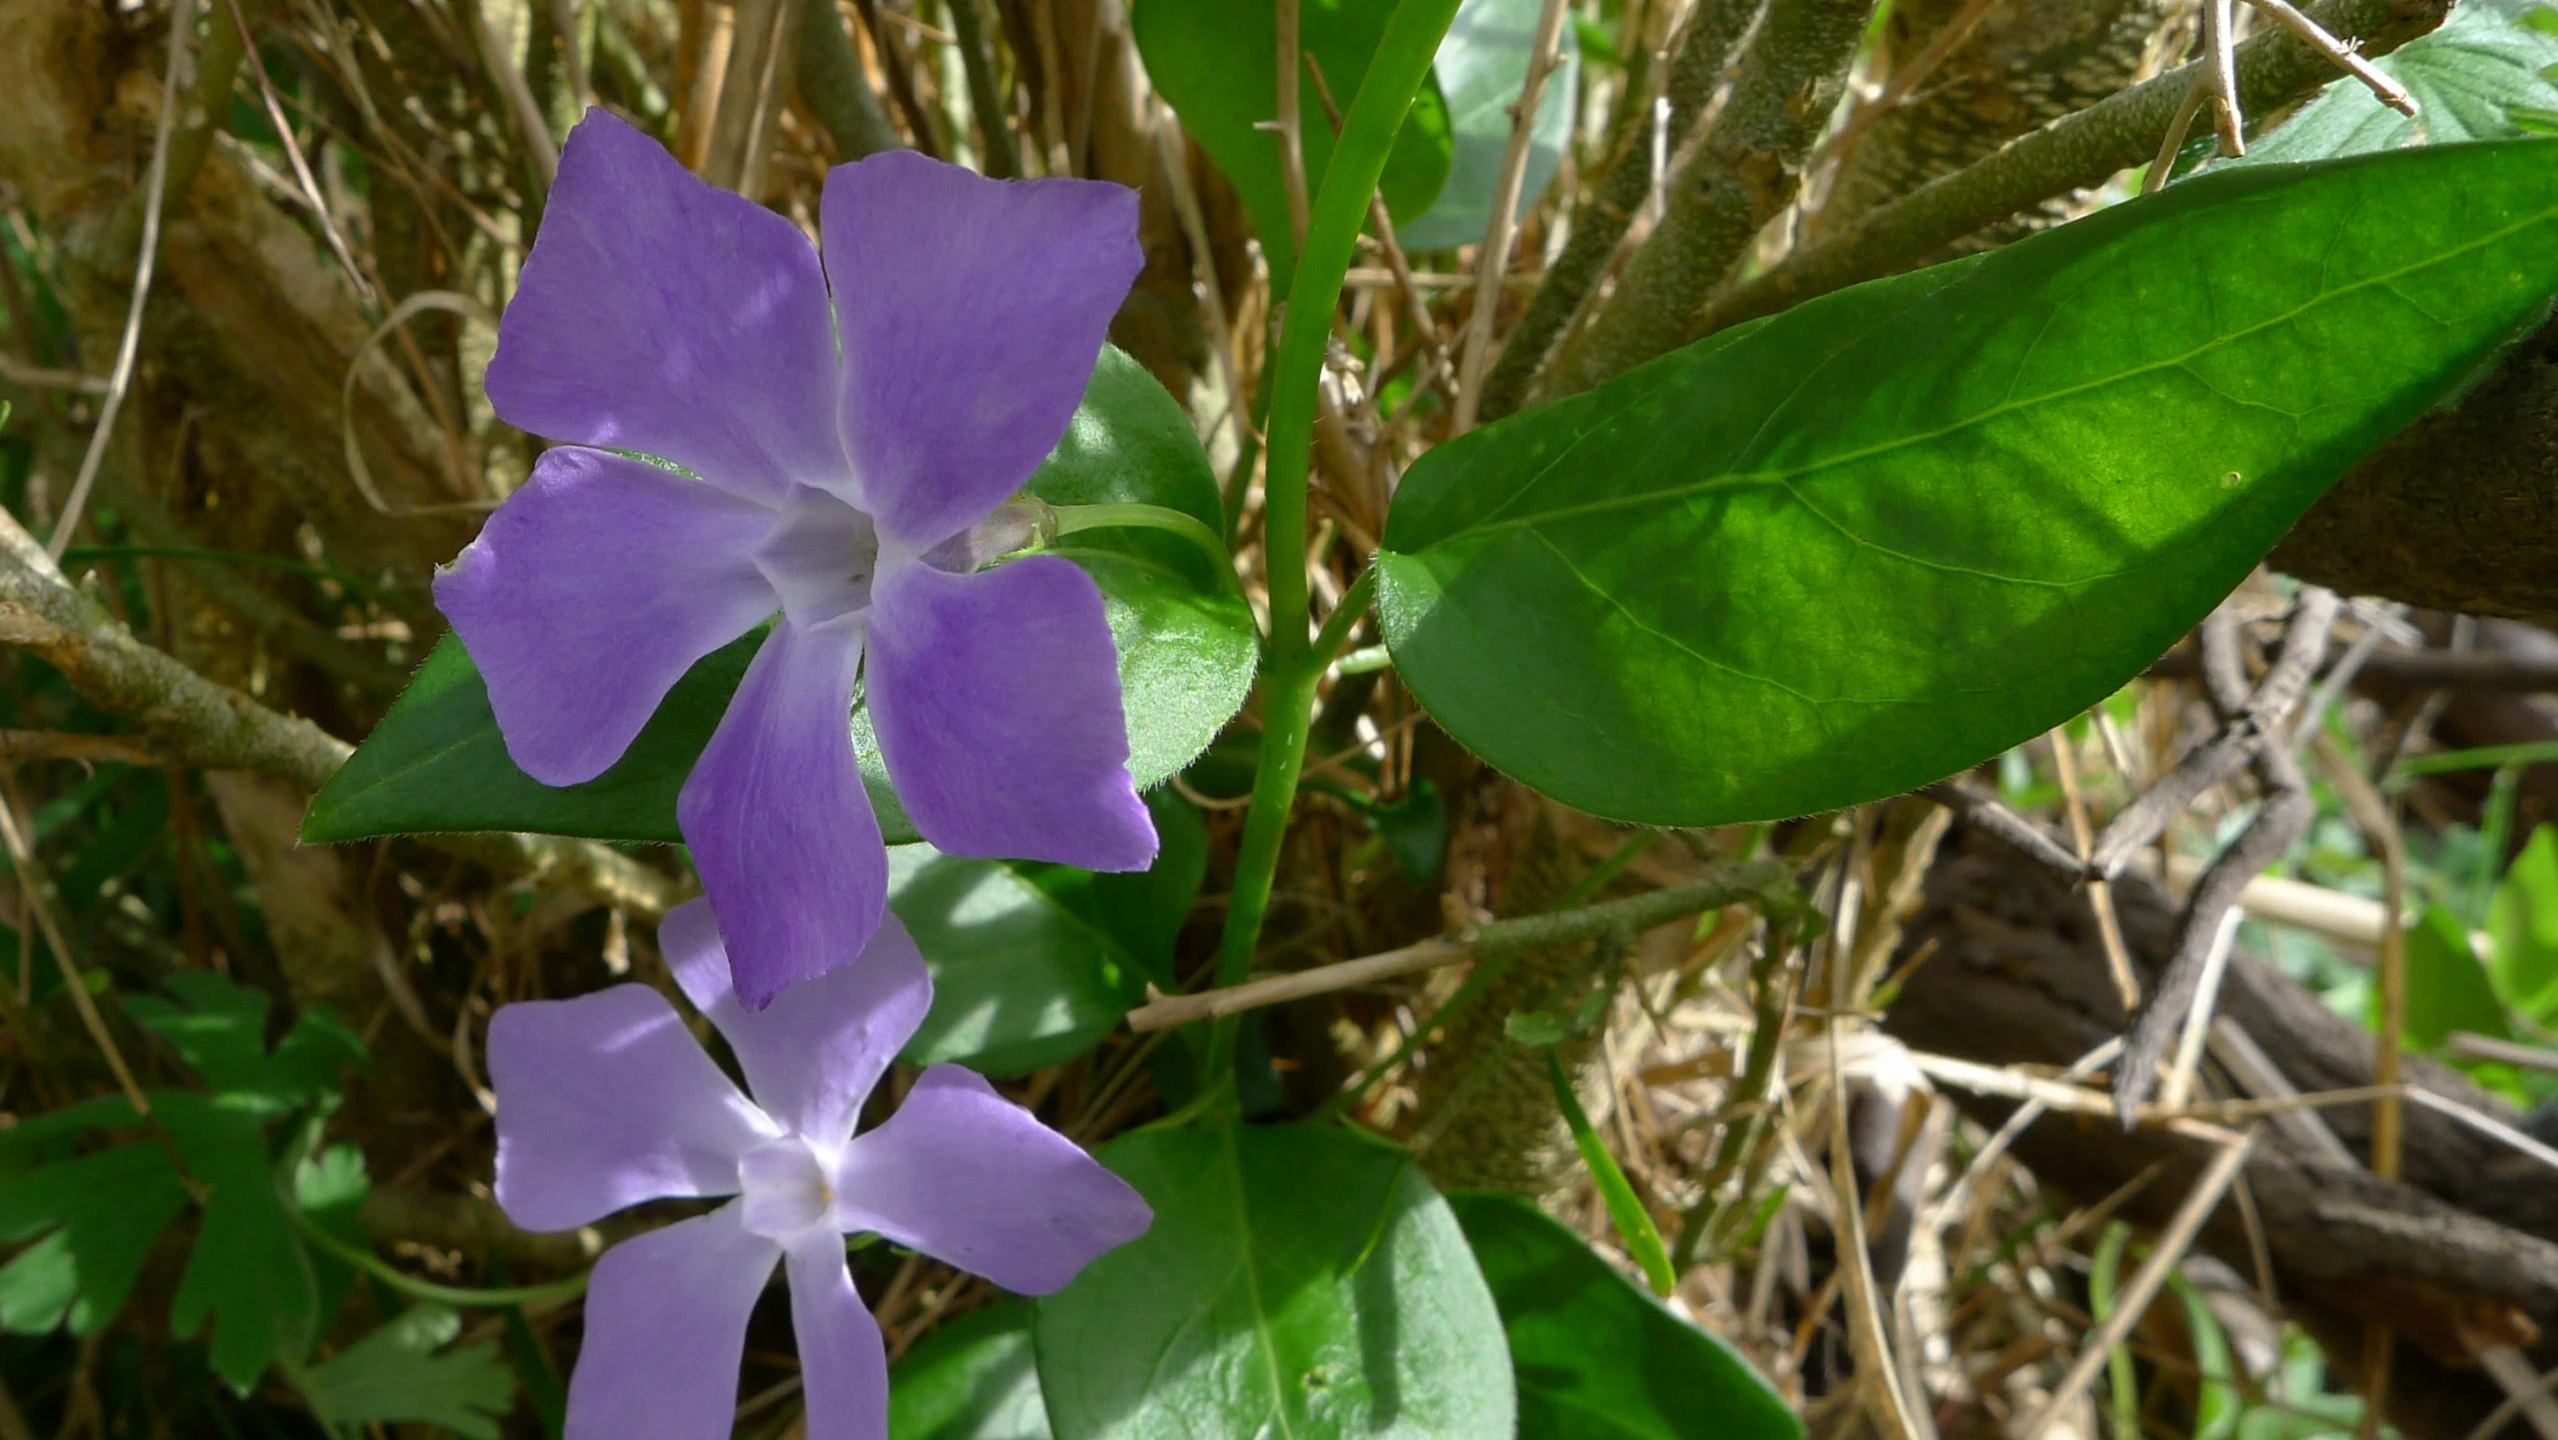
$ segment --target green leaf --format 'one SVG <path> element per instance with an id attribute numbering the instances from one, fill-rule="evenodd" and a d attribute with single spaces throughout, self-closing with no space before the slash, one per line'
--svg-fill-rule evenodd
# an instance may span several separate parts
<path id="1" fill-rule="evenodd" d="M 1698 826 L 1817 813 L 1906 791 L 1997 754 L 2099 702 L 2202 618 L 2346 468 L 2448 391 L 2558 289 L 2558 148 L 2508 141 L 2208 175 L 1986 255 L 1850 289 L 1714 336 L 1590 392 L 1474 432 L 1422 456 L 1398 489 L 1379 561 L 1379 609 L 1399 673 L 1441 726 L 1502 770 L 1569 805 L 1619 820 Z"/>
<path id="2" fill-rule="evenodd" d="M 248 1394 L 273 1359 L 298 1360 L 315 1341 L 319 1298 L 314 1270 L 288 1215 L 256 1113 L 190 1092 L 155 1092 L 154 1109 L 175 1142 L 190 1174 L 206 1188 L 202 1222 L 170 1312 L 171 1331 L 182 1338 L 197 1336 L 210 1323 L 209 1365 L 236 1393 Z"/>
<path id="3" fill-rule="evenodd" d="M 1407 879 L 1417 888 L 1435 886 L 1445 853 L 1448 835 L 1447 807 L 1435 784 L 1425 777 L 1415 779 L 1409 791 L 1397 801 L 1370 806 L 1365 815 L 1370 828 L 1382 839 Z"/>
<path id="4" fill-rule="evenodd" d="M 2412 144 L 2517 138 L 2530 132 L 2533 114 L 2558 107 L 2558 88 L 2545 73 L 2558 59 L 2558 38 L 2525 22 L 2532 7 L 2486 0 L 2464 0 L 2438 28 L 2371 62 L 2398 80 L 2418 103 L 2419 117 L 2409 117 L 2384 106 L 2363 84 L 2349 77 L 2336 81 L 2231 165 L 2292 162 L 2387 150 Z"/>
<path id="5" fill-rule="evenodd" d="M 2430 905 L 2406 934 L 2406 993 L 2402 1032 L 2408 1045 L 2427 1050 L 2439 1050 L 2454 1030 L 2501 1037 L 2511 1034 L 2508 1016 L 2485 971 L 2474 956 L 2465 927 L 2455 913 L 2441 905 Z M 2375 986 L 2372 1001 L 2376 1023 L 2379 997 Z"/>
<path id="6" fill-rule="evenodd" d="M 674 688 L 623 758 L 596 780 L 569 787 L 542 786 L 510 761 L 476 668 L 456 637 L 447 634 L 374 732 L 314 799 L 301 831 L 307 843 L 334 843 L 383 835 L 443 831 L 515 830 L 637 842 L 681 843 L 674 809 L 681 786 L 718 723 L 761 638 L 752 634 L 701 660 Z M 1176 536 L 1141 530 L 1093 530 L 1054 550 L 1084 566 L 1100 587 L 1117 645 L 1134 774 L 1142 789 L 1177 771 L 1200 752 L 1241 705 L 1258 661 L 1254 621 L 1232 580 Z M 1180 510 L 1215 527 L 1223 523 L 1215 477 L 1181 407 L 1132 358 L 1105 346 L 1080 407 L 1056 449 L 1025 486 L 1026 493 L 1059 505 L 1135 501 Z M 851 722 L 867 788 L 885 836 L 893 843 L 918 838 L 890 788 L 864 713 Z"/>
<path id="7" fill-rule="evenodd" d="M 183 1004 L 145 995 L 125 998 L 127 1012 L 167 1041 L 229 1109 L 270 1116 L 335 1097 L 343 1070 L 366 1064 L 364 1045 L 323 1006 L 306 1008 L 270 1055 L 263 1039 L 269 996 L 208 972 L 178 970 L 164 982 Z"/>
<path id="8" fill-rule="evenodd" d="M 1674 1316 L 1562 1226 L 1519 1198 L 1483 1192 L 1456 1192 L 1447 1197 L 1497 1302 L 1517 1376 L 1520 1435 L 1546 1440 L 1800 1440 L 1804 1428 L 1768 1383 L 1722 1340 Z"/>
<path id="9" fill-rule="evenodd" d="M 1031 1334 L 1033 1311 L 1029 1301 L 1013 1300 L 990 1306 L 938 1327 L 891 1369 L 889 1415 L 889 1440 L 1050 1440 L 1051 1433 L 1039 1383 Z"/>
<path id="10" fill-rule="evenodd" d="M 2498 996 L 2508 1006 L 2542 1022 L 2558 1014 L 2558 828 L 2544 825 L 2536 829 L 2495 890 L 2488 911 L 2488 929 L 2491 940 L 2489 975 Z"/>
<path id="11" fill-rule="evenodd" d="M 0 1244 L 36 1240 L 0 1270 L 0 1330 L 21 1334 L 42 1334 L 66 1323 L 74 1335 L 95 1335 L 123 1309 L 153 1243 L 185 1207 L 188 1199 L 165 1150 L 146 1142 L 40 1165 L 0 1182 Z"/>
<path id="12" fill-rule="evenodd" d="M 360 1217 L 361 1205 L 371 1186 L 362 1152 L 353 1144 L 339 1144 L 300 1158 L 293 1168 L 293 1202 L 305 1218 L 352 1249 L 362 1252 L 370 1250 L 371 1238 Z M 325 1251 L 311 1255 L 317 1295 L 317 1331 L 324 1334 L 356 1278 L 353 1268 Z"/>
<path id="13" fill-rule="evenodd" d="M 1012 865 L 1057 901 L 1113 940 L 1146 978 L 1168 990 L 1176 988 L 1175 947 L 1205 877 L 1208 839 L 1199 811 L 1168 788 L 1159 788 L 1144 796 L 1162 846 L 1149 870 L 1130 873 L 1099 873 L 1068 866 L 1018 862 Z"/>
<path id="14" fill-rule="evenodd" d="M 1446 183 L 1425 213 L 1397 229 L 1400 243 L 1408 252 L 1481 243 L 1486 236 L 1513 125 L 1512 109 L 1519 101 L 1542 7 L 1541 0 L 1464 0 L 1435 56 L 1433 70 L 1448 109 L 1452 148 Z M 1567 23 L 1561 34 L 1561 62 L 1546 78 L 1530 140 L 1530 153 L 1515 211 L 1522 215 L 1534 206 L 1551 181 L 1570 142 L 1577 89 L 1581 30 Z"/>
<path id="15" fill-rule="evenodd" d="M 1602 1138 L 1591 1123 L 1554 1050 L 1548 1049 L 1545 1056 L 1551 1087 L 1563 1117 L 1606 1208 L 1621 1244 L 1644 1272 L 1655 1293 L 1666 1296 L 1673 1292 L 1678 1280 L 1657 1227 Z"/>
<path id="16" fill-rule="evenodd" d="M 1512 1386 L 1496 1309 L 1447 1205 L 1400 1154 L 1336 1128 L 1227 1126 L 1133 1133 L 1106 1146 L 1099 1158 L 1142 1193 L 1156 1213 L 1146 1235 L 1095 1260 L 1072 1285 L 1038 1302 L 1034 1334 L 1050 1421 L 1062 1439 L 1277 1435 L 1309 1440 L 1378 1435 L 1431 1440 L 1509 1440 L 1515 1431 Z"/>
<path id="17" fill-rule="evenodd" d="M 411 1308 L 325 1362 L 297 1375 L 297 1384 L 315 1412 L 334 1425 L 349 1426 L 414 1422 L 440 1426 L 468 1440 L 499 1440 L 499 1420 L 511 1410 L 517 1381 L 499 1357 L 495 1340 L 482 1341 L 445 1354 L 436 1353 L 460 1333 L 460 1315 L 446 1306 L 426 1304 Z"/>
<path id="18" fill-rule="evenodd" d="M 1144 994 L 1118 944 L 1006 862 L 944 855 L 924 844 L 894 848 L 889 855 L 890 905 L 914 939 L 934 979 L 933 1006 L 902 1054 L 911 1064 L 960 1063 L 993 1075 L 1020 1074 L 1064 1061 L 1096 1044 Z"/>
<path id="19" fill-rule="evenodd" d="M 1276 12 L 1273 0 L 1136 0 L 1129 21 L 1149 77 L 1192 135 L 1235 186 L 1268 262 L 1274 299 L 1285 299 L 1293 275 L 1294 247 L 1277 137 L 1259 126 L 1275 121 L 1277 64 Z M 1394 6 L 1390 0 L 1304 0 L 1300 12 L 1300 46 L 1312 54 L 1336 106 L 1346 112 L 1360 85 Z M 1448 107 L 1434 83 L 1425 87 L 1404 120 L 1377 187 L 1397 225 L 1422 214 L 1444 186 L 1450 171 L 1451 141 Z M 1334 146 L 1311 67 L 1300 71 L 1302 141 L 1307 196 L 1318 193 Z"/>

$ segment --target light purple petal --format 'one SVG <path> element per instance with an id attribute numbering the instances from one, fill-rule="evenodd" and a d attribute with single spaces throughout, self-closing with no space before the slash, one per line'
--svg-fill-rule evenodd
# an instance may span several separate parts
<path id="1" fill-rule="evenodd" d="M 568 1392 L 566 1440 L 725 1440 L 733 1427 L 745 1334 L 751 1311 L 782 1253 L 782 1246 L 742 1228 L 739 1203 L 639 1236 L 607 1250 L 594 1268 L 584 1307 L 584 1340 Z"/>
<path id="2" fill-rule="evenodd" d="M 791 482 L 845 487 L 848 472 L 835 429 L 837 376 L 828 300 L 817 252 L 790 220 L 693 177 L 654 140 L 600 109 L 591 109 L 567 139 L 541 225 L 505 314 L 485 387 L 498 416 L 521 429 L 558 440 L 637 451 L 677 462 L 721 488 L 771 501 Z"/>
<path id="3" fill-rule="evenodd" d="M 781 603 L 752 556 L 773 521 L 773 511 L 649 464 L 582 446 L 546 451 L 529 479 L 485 523 L 479 536 L 434 581 L 434 597 L 479 667 L 511 759 L 545 784 L 566 785 L 593 779 L 619 759 L 674 684 L 696 660 L 752 629 Z"/>
<path id="4" fill-rule="evenodd" d="M 1151 1211 L 1134 1190 L 1074 1144 L 998 1094 L 982 1077 L 957 1065 L 928 1068 L 889 1122 L 854 1139 L 837 1168 L 835 1223 L 846 1231 L 871 1230 L 1021 1294 L 1045 1294 L 1064 1286 L 1092 1258 L 1141 1234 L 1151 1222 Z"/>
<path id="5" fill-rule="evenodd" d="M 871 615 L 866 697 L 882 754 L 903 805 L 925 839 L 948 854 L 1057 861 L 1097 870 L 1142 870 L 1158 848 L 1152 823 L 1126 768 L 1128 749 L 1114 649 L 1098 588 L 1080 568 L 1057 556 L 1032 556 L 966 577 L 911 563 L 882 580 Z"/>
<path id="6" fill-rule="evenodd" d="M 748 1011 L 736 999 L 727 958 L 707 901 L 695 900 L 673 909 L 660 923 L 659 944 L 687 997 L 718 1027 L 737 1056 L 756 1100 L 767 1112 L 799 1134 L 832 1149 L 850 1138 L 864 1100 L 928 1011 L 933 993 L 929 975 L 912 939 L 893 913 L 887 915 L 856 962 L 787 989 L 762 1011 Z"/>
<path id="7" fill-rule="evenodd" d="M 488 1065 L 497 1100 L 496 1198 L 514 1223 L 534 1231 L 571 1230 L 628 1206 L 656 1198 L 722 1195 L 738 1191 L 738 1158 L 779 1132 L 704 1054 L 666 998 L 646 986 L 627 984 L 567 1000 L 521 1002 L 501 1007 L 488 1026 Z"/>
<path id="8" fill-rule="evenodd" d="M 866 947 L 886 908 L 885 849 L 859 775 L 850 734 L 851 696 L 862 647 L 859 616 L 811 631 L 785 621 L 776 626 L 750 666 L 728 710 L 679 795 L 678 816 L 730 958 L 733 991 L 748 1009 L 762 1009 L 785 987 L 850 963 Z"/>
<path id="9" fill-rule="evenodd" d="M 848 1270 L 842 1235 L 820 1229 L 793 1239 L 787 1249 L 790 1297 L 804 1389 L 807 1440 L 886 1440 L 889 1385 L 885 1347 L 877 1323 L 856 1291 Z"/>
<path id="10" fill-rule="evenodd" d="M 1010 496 L 1054 446 L 1085 388 L 1111 318 L 1143 264 L 1136 193 L 1105 182 L 1065 179 L 1001 182 L 900 150 L 833 170 L 824 188 L 821 229 L 843 342 L 842 431 L 866 509 L 879 517 L 881 531 L 916 552 L 946 540 Z"/>

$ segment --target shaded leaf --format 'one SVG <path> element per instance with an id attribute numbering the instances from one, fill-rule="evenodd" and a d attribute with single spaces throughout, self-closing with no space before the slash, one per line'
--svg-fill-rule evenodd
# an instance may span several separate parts
<path id="1" fill-rule="evenodd" d="M 511 763 L 489 705 L 484 683 L 460 642 L 448 633 L 374 732 L 314 799 L 301 833 L 308 843 L 332 843 L 389 834 L 447 831 L 519 830 L 611 840 L 680 843 L 675 799 L 762 639 L 753 634 L 699 661 L 675 687 L 622 759 L 596 780 L 569 787 L 542 786 Z M 1089 571 L 1101 588 L 1119 655 L 1134 775 L 1142 788 L 1178 770 L 1201 751 L 1241 704 L 1258 662 L 1254 621 L 1230 578 L 1180 538 L 1149 531 L 1089 530 L 1054 548 Z M 1053 504 L 1143 502 L 1181 510 L 1213 526 L 1222 524 L 1216 480 L 1180 406 L 1133 359 L 1106 346 L 1068 432 L 1024 490 Z M 917 839 L 888 783 L 864 714 L 856 713 L 852 728 L 867 788 L 885 836 L 893 842 Z"/>
<path id="2" fill-rule="evenodd" d="M 2546 73 L 2558 60 L 2558 37 L 2526 22 L 2541 7 L 2484 0 L 2463 0 L 2438 28 L 2370 62 L 2402 83 L 2418 104 L 2420 116 L 2408 117 L 2381 104 L 2363 84 L 2349 77 L 2335 82 L 2231 165 L 2302 161 L 2391 149 L 2406 145 L 2517 138 L 2536 129 L 2530 119 L 2558 107 L 2558 86 Z"/>
<path id="3" fill-rule="evenodd" d="M 67 1323 L 74 1335 L 94 1335 L 121 1311 L 153 1243 L 186 1206 L 187 1197 L 167 1153 L 154 1144 L 137 1144 L 38 1166 L 0 1182 L 0 1244 L 35 1240 L 0 1269 L 0 1330 L 22 1334 L 45 1333 Z"/>
<path id="4" fill-rule="evenodd" d="M 2429 905 L 2405 936 L 2406 988 L 2402 1033 L 2409 1045 L 2426 1050 L 2440 1050 L 2454 1030 L 2501 1037 L 2511 1034 L 2506 1011 L 2472 949 L 2466 929 L 2454 912 L 2440 905 Z M 2374 987 L 2372 1005 L 2377 1030 L 2378 987 Z"/>
<path id="5" fill-rule="evenodd" d="M 934 1329 L 891 1369 L 889 1419 L 889 1440 L 1050 1440 L 1050 1430 L 1038 1379 L 1031 1333 L 1033 1310 L 1029 1301 L 1013 1300 L 989 1306 Z"/>
<path id="6" fill-rule="evenodd" d="M 304 1356 L 316 1338 L 319 1299 L 314 1270 L 287 1213 L 255 1109 L 228 1108 L 220 1098 L 170 1090 L 152 1095 L 154 1109 L 172 1136 L 189 1173 L 205 1190 L 201 1224 L 170 1311 L 171 1330 L 182 1338 L 197 1337 L 211 1324 L 208 1359 L 214 1373 L 238 1393 L 249 1393 L 272 1360 Z"/>
<path id="7" fill-rule="evenodd" d="M 1520 1434 L 1546 1440 L 1800 1440 L 1804 1427 L 1762 1376 L 1720 1339 L 1676 1317 L 1587 1247 L 1579 1237 L 1519 1198 L 1483 1192 L 1456 1192 L 1447 1197 L 1499 1308 L 1517 1377 Z"/>
<path id="8" fill-rule="evenodd" d="M 1694 826 L 1815 813 L 1903 792 L 1999 753 L 2097 703 L 2199 621 L 2346 468 L 2441 397 L 2558 289 L 2558 148 L 2510 142 L 2414 150 L 2308 166 L 2227 169 L 1988 254 L 1840 292 L 1700 342 L 1588 393 L 1474 432 L 1422 456 L 1398 489 L 1379 561 L 1379 608 L 1400 675 L 1446 731 L 1513 776 L 1575 807 L 1623 820 Z"/>
<path id="9" fill-rule="evenodd" d="M 1401 1436 L 1439 1440 L 1509 1440 L 1515 1431 L 1511 1380 L 1496 1309 L 1447 1205 L 1400 1154 L 1339 1129 L 1229 1126 L 1142 1132 L 1112 1142 L 1099 1157 L 1143 1194 L 1156 1213 L 1146 1235 L 1099 1258 L 1069 1287 L 1038 1302 L 1034 1334 L 1050 1422 L 1064 1439 L 1273 1435 L 1298 1437 Z"/>
<path id="10" fill-rule="evenodd" d="M 1276 120 L 1277 40 L 1274 0 L 1136 0 L 1129 21 L 1149 78 L 1237 190 L 1267 259 L 1274 299 L 1285 298 L 1293 272 L 1294 248 L 1277 138 L 1261 126 Z M 1303 0 L 1299 19 L 1301 48 L 1311 53 L 1338 108 L 1347 113 L 1394 7 L 1390 0 Z M 1451 145 L 1448 109 L 1435 81 L 1425 86 L 1397 134 L 1378 187 L 1396 224 L 1418 217 L 1439 193 L 1449 174 Z M 1319 192 L 1334 144 L 1310 69 L 1301 72 L 1302 139 L 1307 197 Z"/>
<path id="11" fill-rule="evenodd" d="M 1144 796 L 1162 845 L 1153 864 L 1143 872 L 1098 873 L 1061 865 L 1016 862 L 1014 868 L 1111 939 L 1146 978 L 1168 990 L 1178 987 L 1174 970 L 1176 942 L 1206 875 L 1207 833 L 1198 810 L 1166 787 Z"/>
<path id="12" fill-rule="evenodd" d="M 469 1440 L 498 1440 L 499 1422 L 511 1409 L 517 1381 L 499 1356 L 493 1339 L 438 1354 L 461 1330 L 460 1316 L 447 1306 L 428 1304 L 412 1307 L 335 1356 L 297 1375 L 297 1382 L 314 1411 L 336 1425 L 359 1425 L 415 1422 L 441 1426 Z"/>
<path id="13" fill-rule="evenodd" d="M 2491 939 L 2489 974 L 2497 995 L 2508 1006 L 2542 1022 L 2558 1017 L 2558 828 L 2544 825 L 2536 829 L 2494 891 L 2489 907 L 2488 928 Z"/>
<path id="14" fill-rule="evenodd" d="M 1452 146 L 1446 182 L 1425 214 L 1397 227 L 1399 244 L 1412 251 L 1481 243 L 1486 236 L 1513 125 L 1512 109 L 1520 99 L 1542 5 L 1541 0 L 1463 0 L 1434 59 L 1433 72 L 1447 104 Z M 1561 34 L 1561 60 L 1545 81 L 1515 214 L 1526 215 L 1550 184 L 1572 135 L 1582 29 L 1567 23 Z"/>
<path id="15" fill-rule="evenodd" d="M 935 982 L 932 1008 L 902 1054 L 911 1064 L 960 1063 L 993 1075 L 1019 1074 L 1061 1062 L 1095 1045 L 1142 996 L 1142 987 L 1116 943 L 1006 862 L 949 856 L 920 844 L 895 848 L 889 855 L 890 905 L 916 941 Z"/>

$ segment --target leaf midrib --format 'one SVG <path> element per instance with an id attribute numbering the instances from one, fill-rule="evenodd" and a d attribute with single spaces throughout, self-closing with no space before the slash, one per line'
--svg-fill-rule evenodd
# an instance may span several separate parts
<path id="1" fill-rule="evenodd" d="M 2223 335 L 2184 353 L 2019 401 L 2011 399 L 1953 423 L 1785 469 L 1720 475 L 1692 482 L 1464 526 L 1430 541 L 1420 549 L 1438 548 L 1469 539 L 1623 509 L 1666 504 L 1726 490 L 1784 487 L 1807 509 L 1813 508 L 1793 487 L 1795 481 L 1958 434 L 2012 413 L 2020 413 L 2150 374 L 2187 367 L 2196 360 L 2269 329 L 2292 322 L 2339 299 L 2458 259 L 2558 217 L 2558 206 L 2549 206 L 2509 225 L 2416 262 L 2326 291 L 2301 305 Z M 1522 494 L 1553 471 L 1550 464 L 1521 488 Z M 1839 358 L 1835 352 L 1810 372 L 1816 376 Z M 1598 431 L 1596 426 L 1567 447 L 1565 454 Z M 2020 376 L 2031 354 L 2019 362 Z"/>

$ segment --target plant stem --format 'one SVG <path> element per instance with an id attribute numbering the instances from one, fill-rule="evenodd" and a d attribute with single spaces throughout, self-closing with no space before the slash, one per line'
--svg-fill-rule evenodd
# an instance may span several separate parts
<path id="1" fill-rule="evenodd" d="M 1271 635 L 1263 676 L 1261 748 L 1216 973 L 1218 985 L 1232 985 L 1248 973 L 1266 913 L 1308 738 L 1316 686 L 1328 659 L 1308 640 L 1307 495 L 1313 428 L 1331 324 L 1359 233 L 1394 137 L 1423 82 L 1457 7 L 1457 0 L 1399 0 L 1347 115 L 1312 211 L 1305 243 L 1298 255 L 1271 384 L 1265 488 L 1265 552 Z M 1237 1021 L 1221 1020 L 1211 1038 L 1207 1083 L 1218 1083 L 1230 1067 Z M 1344 635 L 1350 622 L 1336 614 Z"/>

